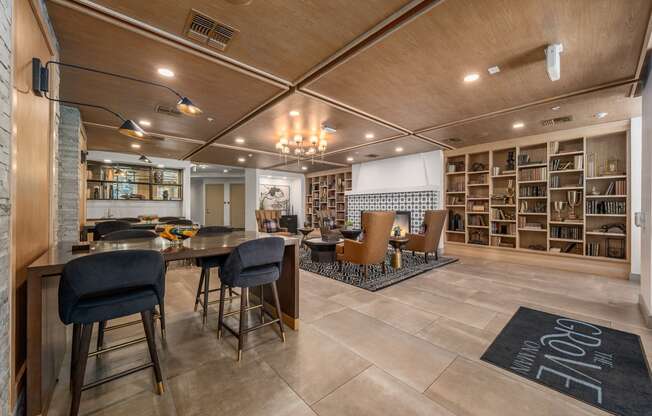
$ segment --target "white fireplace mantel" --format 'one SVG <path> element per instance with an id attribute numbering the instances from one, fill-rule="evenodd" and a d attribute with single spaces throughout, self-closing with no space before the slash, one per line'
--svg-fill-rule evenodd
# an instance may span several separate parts
<path id="1" fill-rule="evenodd" d="M 432 191 L 439 192 L 439 186 L 429 185 L 424 185 L 422 186 L 408 186 L 385 188 L 377 188 L 367 189 L 360 191 L 346 191 L 345 195 L 356 195 L 375 194 L 396 193 L 415 192 Z"/>

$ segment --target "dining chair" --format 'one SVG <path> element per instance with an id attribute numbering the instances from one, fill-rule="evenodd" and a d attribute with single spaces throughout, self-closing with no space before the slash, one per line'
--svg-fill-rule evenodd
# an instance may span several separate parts
<path id="1" fill-rule="evenodd" d="M 285 335 L 276 281 L 280 278 L 281 274 L 285 243 L 284 239 L 279 237 L 269 237 L 248 241 L 241 244 L 231 253 L 221 268 L 221 285 L 218 324 L 218 338 L 222 337 L 222 329 L 225 328 L 238 339 L 237 354 L 237 361 L 241 360 L 246 334 L 269 325 L 279 324 L 281 342 L 285 342 Z M 241 288 L 239 312 L 235 311 L 224 314 L 224 299 L 226 287 Z M 256 309 L 260 309 L 260 324 L 245 329 L 245 313 Z M 271 288 L 276 317 L 265 307 L 264 286 L 268 284 Z M 249 288 L 260 287 L 258 295 L 260 305 L 249 306 Z M 239 313 L 239 327 L 238 332 L 224 322 L 224 318 Z M 265 313 L 272 319 L 265 323 Z"/>
<path id="2" fill-rule="evenodd" d="M 103 241 L 116 241 L 130 239 L 152 239 L 157 238 L 157 234 L 151 230 L 135 229 L 126 229 L 112 232 L 105 235 L 100 239 Z"/>
<path id="3" fill-rule="evenodd" d="M 159 217 L 158 220 L 161 223 L 166 223 L 169 221 L 179 220 L 181 218 L 179 217 L 169 216 L 165 216 L 163 217 Z"/>
<path id="4" fill-rule="evenodd" d="M 193 221 L 191 220 L 184 219 L 180 219 L 176 218 L 178 219 L 169 220 L 164 222 L 165 224 L 180 225 L 193 225 Z"/>
<path id="5" fill-rule="evenodd" d="M 134 217 L 122 217 L 124 218 L 120 218 L 117 220 L 125 221 L 131 223 L 138 223 L 142 221 L 138 218 Z"/>
<path id="6" fill-rule="evenodd" d="M 95 240 L 100 240 L 103 236 L 112 232 L 123 230 L 131 229 L 132 227 L 131 223 L 126 221 L 118 220 L 111 220 L 109 221 L 104 221 L 96 223 L 94 229 L 93 234 Z"/>
<path id="7" fill-rule="evenodd" d="M 58 296 L 59 300 L 59 317 L 65 325 L 73 324 L 70 378 L 72 397 L 69 415 L 76 416 L 79 411 L 82 391 L 98 386 L 124 376 L 152 367 L 154 374 L 158 393 L 162 394 L 164 390 L 162 374 L 156 347 L 153 320 L 153 311 L 156 305 L 162 303 L 165 291 L 165 273 L 163 256 L 159 252 L 150 250 L 124 250 L 93 254 L 71 260 L 64 268 L 59 284 Z M 150 362 L 84 384 L 85 373 L 93 327 L 97 323 L 130 315 L 140 313 L 150 355 Z M 95 354 L 101 354 L 107 351 L 96 351 Z"/>

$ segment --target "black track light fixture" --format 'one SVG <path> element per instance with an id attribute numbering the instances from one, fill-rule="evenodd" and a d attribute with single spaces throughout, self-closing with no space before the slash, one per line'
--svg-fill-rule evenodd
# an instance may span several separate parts
<path id="1" fill-rule="evenodd" d="M 142 138 L 147 135 L 142 128 L 134 121 L 126 119 L 119 114 L 105 107 L 97 105 L 52 98 L 47 95 L 49 88 L 49 65 L 56 65 L 118 78 L 140 83 L 165 89 L 177 96 L 179 100 L 176 104 L 177 109 L 183 114 L 190 116 L 196 116 L 201 114 L 202 110 L 189 99 L 166 85 L 125 75 L 113 73 L 83 66 L 55 61 L 49 61 L 43 66 L 39 58 L 33 58 L 32 62 L 33 76 L 33 89 L 35 94 L 46 98 L 50 100 L 75 105 L 84 106 L 101 109 L 109 112 L 120 118 L 123 122 L 118 131 L 121 133 L 134 138 Z"/>
<path id="2" fill-rule="evenodd" d="M 141 154 L 139 158 L 140 161 L 151 164 L 152 163 L 150 159 L 145 156 L 146 155 Z"/>

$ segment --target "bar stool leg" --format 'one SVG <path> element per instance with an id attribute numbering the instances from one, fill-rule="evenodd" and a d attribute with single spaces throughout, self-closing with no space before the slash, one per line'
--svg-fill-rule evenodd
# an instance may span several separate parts
<path id="1" fill-rule="evenodd" d="M 72 392 L 73 382 L 74 370 L 77 364 L 77 361 L 79 357 L 79 349 L 81 333 L 81 324 L 74 323 L 73 328 L 71 354 L 70 379 L 69 387 Z"/>
<path id="2" fill-rule="evenodd" d="M 159 305 L 160 318 L 160 323 L 161 333 L 162 339 L 165 340 L 166 338 L 166 327 L 165 316 L 164 299 Z"/>
<path id="3" fill-rule="evenodd" d="M 217 335 L 218 339 L 221 339 L 222 333 L 223 322 L 224 314 L 224 305 L 226 285 L 223 283 L 221 283 L 220 292 L 219 312 L 218 319 L 218 328 Z"/>
<path id="4" fill-rule="evenodd" d="M 244 325 L 247 305 L 248 305 L 249 292 L 249 288 L 242 288 L 241 291 L 240 317 L 239 325 L 238 338 L 238 353 L 237 360 L 240 361 L 241 359 L 244 342 L 245 335 L 244 330 L 245 329 Z"/>
<path id="5" fill-rule="evenodd" d="M 260 288 L 260 300 L 261 304 L 260 313 L 260 317 L 261 323 L 264 323 L 265 302 L 264 299 L 264 285 L 261 285 Z"/>
<path id="6" fill-rule="evenodd" d="M 93 324 L 82 324 L 77 355 L 77 359 L 75 365 L 72 370 L 73 375 L 71 380 L 72 386 L 72 398 L 70 412 L 70 416 L 77 416 L 79 411 L 82 389 L 86 367 L 92 334 Z"/>
<path id="7" fill-rule="evenodd" d="M 104 338 L 105 330 L 107 323 L 107 321 L 100 321 L 98 325 L 97 347 L 99 351 L 102 347 L 104 342 Z M 96 357 L 101 357 L 101 354 Z"/>
<path id="8" fill-rule="evenodd" d="M 206 325 L 207 320 L 209 295 L 210 285 L 210 268 L 206 268 L 204 275 L 204 286 L 203 303 L 203 307 L 202 328 Z"/>
<path id="9" fill-rule="evenodd" d="M 202 266 L 200 277 L 200 279 L 198 285 L 195 302 L 194 306 L 194 310 L 196 313 L 199 302 L 202 291 L 202 287 L 204 282 L 204 278 L 205 270 Z"/>
<path id="10" fill-rule="evenodd" d="M 157 391 L 159 395 L 164 393 L 163 379 L 156 349 L 154 330 L 153 317 L 152 311 L 149 310 L 141 312 L 141 316 L 144 329 L 146 335 L 149 352 L 152 363 L 157 384 Z"/>
<path id="11" fill-rule="evenodd" d="M 282 313 L 280 305 L 276 283 L 277 282 L 272 282 L 271 284 L 273 296 L 275 304 L 277 315 L 279 322 L 278 322 L 281 334 L 281 338 L 284 343 L 286 339 L 284 331 Z"/>

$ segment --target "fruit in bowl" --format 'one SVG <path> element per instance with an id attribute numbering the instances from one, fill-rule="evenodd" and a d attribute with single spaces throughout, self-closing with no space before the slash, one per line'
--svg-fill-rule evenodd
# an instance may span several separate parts
<path id="1" fill-rule="evenodd" d="M 139 215 L 138 218 L 143 222 L 150 223 L 158 219 L 158 215 L 154 215 Z"/>
<path id="2" fill-rule="evenodd" d="M 183 240 L 194 237 L 197 233 L 200 227 L 196 224 L 190 225 L 166 224 L 158 224 L 155 229 L 156 233 L 161 237 L 173 243 L 177 244 L 181 244 Z"/>

